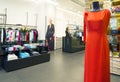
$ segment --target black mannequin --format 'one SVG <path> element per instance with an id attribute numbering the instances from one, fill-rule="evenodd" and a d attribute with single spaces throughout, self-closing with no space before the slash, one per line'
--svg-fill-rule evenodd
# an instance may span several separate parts
<path id="1" fill-rule="evenodd" d="M 100 11 L 100 8 L 99 1 L 96 1 L 92 3 L 92 10 L 91 11 L 95 12 L 96 11 Z"/>

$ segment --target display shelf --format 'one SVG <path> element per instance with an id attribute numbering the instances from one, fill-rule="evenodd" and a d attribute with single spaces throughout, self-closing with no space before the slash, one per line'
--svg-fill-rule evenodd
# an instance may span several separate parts
<path id="1" fill-rule="evenodd" d="M 111 74 L 119 75 L 120 77 L 120 69 L 116 69 L 118 68 L 114 69 L 116 68 L 112 69 L 111 71 Z"/>
<path id="2" fill-rule="evenodd" d="M 12 71 L 23 68 L 35 65 L 46 62 L 50 61 L 50 55 L 51 54 L 48 53 L 44 54 L 36 56 L 32 56 L 27 58 L 19 59 L 15 60 L 7 61 L 6 60 L 5 58 L 3 62 L 3 69 L 4 67 L 5 71 L 9 72 Z"/>
<path id="3" fill-rule="evenodd" d="M 111 74 L 120 75 L 120 42 L 119 38 L 120 32 L 119 34 L 120 30 L 119 31 L 120 23 L 120 0 L 113 0 L 111 1 L 112 5 L 110 9 L 111 9 L 111 15 L 112 13 L 111 18 L 110 24 L 111 34 L 110 32 L 111 37 L 111 41 L 109 41 L 111 51 L 109 51 L 113 53 L 111 54 L 112 56 L 110 58 L 110 72 Z"/>
<path id="4" fill-rule="evenodd" d="M 38 41 L 37 37 L 36 38 L 36 39 L 29 40 L 27 43 L 27 40 L 26 42 L 24 38 L 20 38 L 20 40 L 19 41 L 15 41 L 16 37 L 12 35 L 10 36 L 13 36 L 14 40 L 7 40 L 9 41 L 5 42 L 6 41 L 6 37 L 4 37 L 3 36 L 4 40 L 3 42 L 0 42 L 0 51 L 4 53 L 0 53 L 1 56 L 2 54 L 2 58 L 0 59 L 2 63 L 2 66 L 5 70 L 6 71 L 8 72 L 23 68 L 31 66 L 45 62 L 51 61 L 50 60 L 50 53 L 48 53 L 48 48 L 46 45 L 45 47 L 43 43 L 40 42 L 42 41 Z M 13 59 L 11 58 L 10 60 L 10 56 L 14 56 L 15 57 L 15 60 L 13 60 L 14 58 Z M 31 52 L 35 52 L 34 51 L 37 52 L 37 54 L 35 53 L 35 57 L 34 54 Z M 36 36 L 37 36 L 37 33 L 35 28 L 35 30 Z M 25 35 L 20 35 L 23 37 L 25 37 Z M 19 29 L 19 35 L 21 31 Z M 4 25 L 3 29 L 6 28 Z M 8 25 L 6 24 L 5 24 L 6 26 Z M 20 43 L 20 44 L 17 43 L 21 42 Z M 29 51 L 29 52 L 26 51 L 30 50 Z M 34 29 L 29 29 L 32 30 Z M 10 26 L 9 24 L 8 26 Z M 15 26 L 14 24 L 13 26 Z M 19 26 L 18 24 L 17 26 Z M 22 53 L 22 57 L 21 55 Z M 30 39 L 30 36 L 29 37 Z"/>
<path id="5" fill-rule="evenodd" d="M 67 26 L 69 29 L 70 36 L 68 36 L 62 37 L 62 50 L 63 52 L 67 52 L 71 53 L 83 50 L 85 49 L 85 45 L 83 41 L 83 33 L 82 26 L 74 24 L 68 24 Z"/>
<path id="6" fill-rule="evenodd" d="M 116 58 L 113 57 L 109 58 L 113 60 L 112 61 L 120 62 L 120 58 Z"/>
<path id="7" fill-rule="evenodd" d="M 114 0 L 116 1 L 112 1 L 112 6 L 116 6 L 120 5 L 120 0 Z"/>
<path id="8" fill-rule="evenodd" d="M 18 56 L 18 59 L 8 61 L 7 56 L 8 53 L 3 53 L 5 54 L 3 58 L 2 59 L 2 66 L 5 70 L 6 71 L 8 72 L 23 68 L 35 65 L 46 62 L 50 61 L 50 53 L 48 53 L 48 47 L 43 46 L 39 46 L 35 49 L 29 50 L 30 51 L 26 50 L 28 51 L 24 50 L 22 50 L 28 52 L 30 55 L 30 57 L 24 58 L 19 58 L 18 53 L 20 52 L 18 51 L 11 51 L 14 53 Z M 30 54 L 34 51 L 36 51 L 40 53 L 40 55 L 34 55 Z"/>
<path id="9" fill-rule="evenodd" d="M 76 39 L 72 37 L 68 38 L 67 37 L 63 37 L 62 40 L 63 40 L 62 43 L 62 51 L 65 52 L 71 53 L 84 50 L 85 49 L 85 45 L 83 41 L 80 40 L 80 38 L 76 38 Z"/>
<path id="10" fill-rule="evenodd" d="M 113 14 L 112 13 L 111 18 L 116 17 L 120 17 L 120 13 L 118 14 Z"/>
<path id="11" fill-rule="evenodd" d="M 110 73 L 113 74 L 120 75 L 120 58 L 116 58 L 112 57 L 110 59 L 110 70 L 111 68 Z"/>

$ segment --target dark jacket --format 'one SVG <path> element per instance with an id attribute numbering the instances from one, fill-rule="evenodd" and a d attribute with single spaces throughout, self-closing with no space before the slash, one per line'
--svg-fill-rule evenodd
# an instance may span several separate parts
<path id="1" fill-rule="evenodd" d="M 50 25 L 48 25 L 46 36 L 46 39 L 51 39 L 49 38 L 53 37 L 55 31 L 54 24 L 52 24 L 50 28 Z"/>
<path id="2" fill-rule="evenodd" d="M 67 31 L 65 31 L 66 35 L 66 37 L 71 37 L 71 34 Z"/>

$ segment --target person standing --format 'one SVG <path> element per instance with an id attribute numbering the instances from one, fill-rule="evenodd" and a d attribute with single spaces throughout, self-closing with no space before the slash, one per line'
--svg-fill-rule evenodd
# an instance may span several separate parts
<path id="1" fill-rule="evenodd" d="M 69 27 L 67 27 L 65 32 L 66 36 L 67 37 L 71 37 L 71 35 L 69 31 Z"/>
<path id="2" fill-rule="evenodd" d="M 46 39 L 48 43 L 48 47 L 50 51 L 54 50 L 54 36 L 55 30 L 53 22 L 52 24 L 52 19 L 49 20 L 49 26 L 48 24 L 46 35 Z"/>

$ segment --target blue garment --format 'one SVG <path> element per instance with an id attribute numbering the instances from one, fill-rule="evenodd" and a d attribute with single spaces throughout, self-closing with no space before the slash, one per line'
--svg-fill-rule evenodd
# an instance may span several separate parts
<path id="1" fill-rule="evenodd" d="M 30 57 L 30 54 L 26 52 L 20 52 L 19 55 L 20 58 L 25 58 Z"/>

